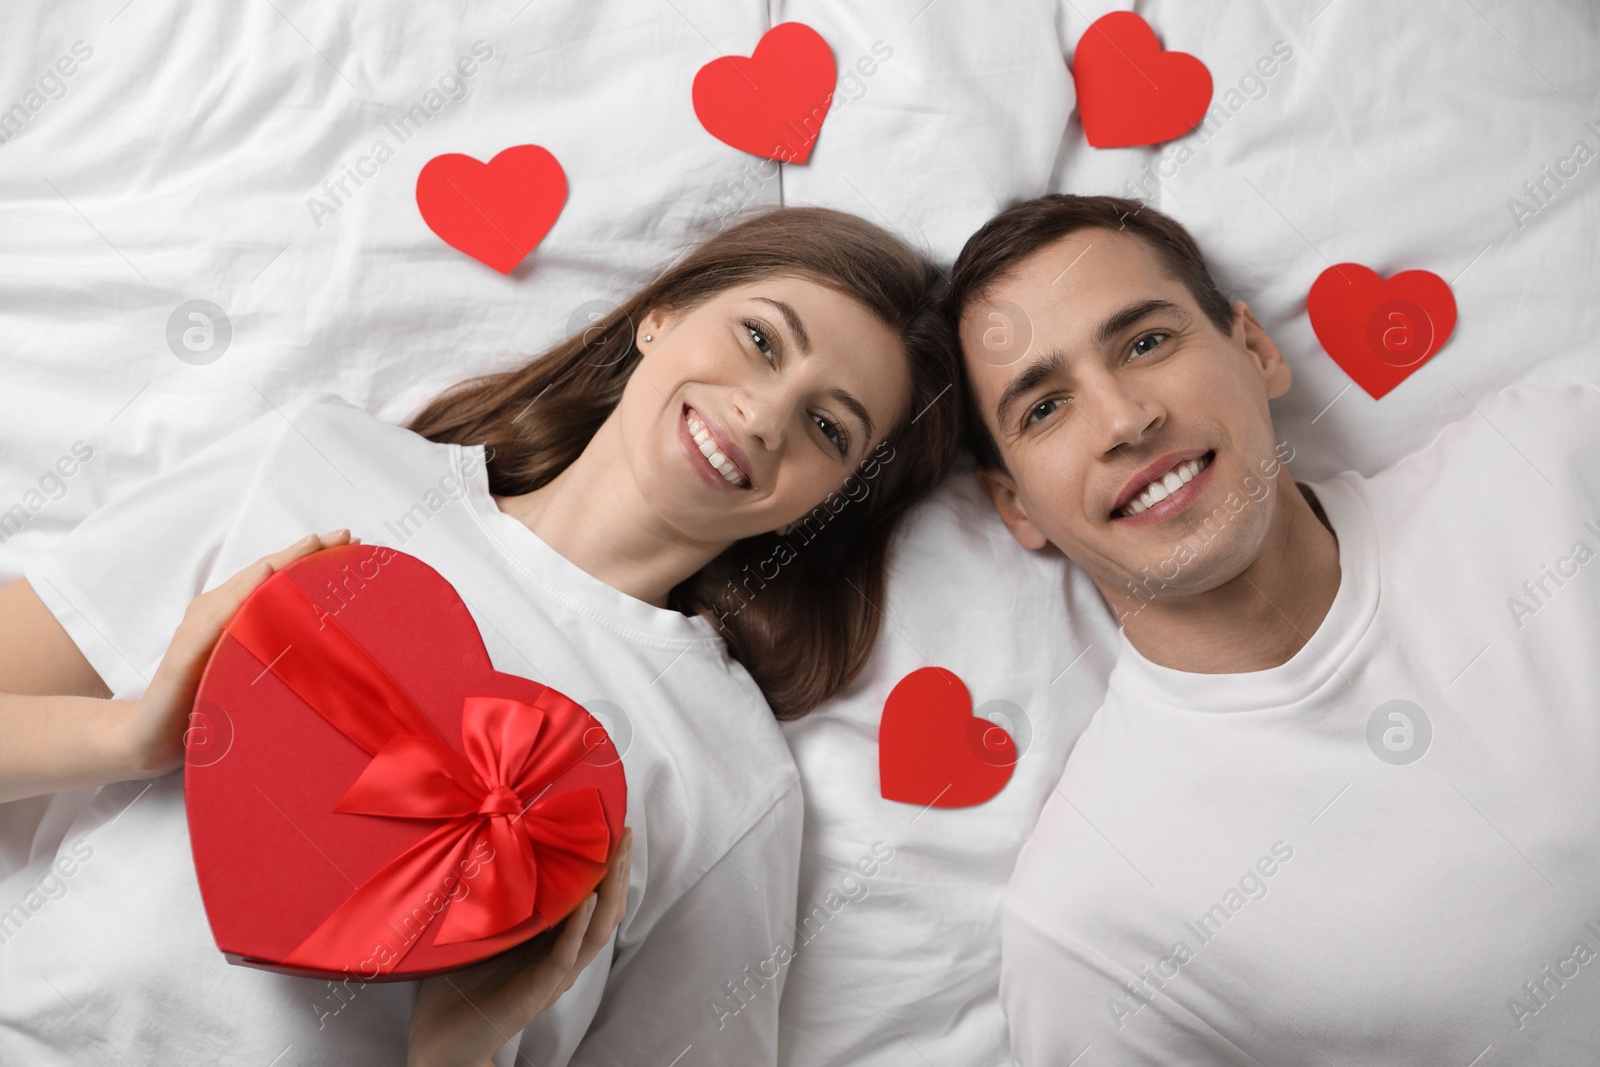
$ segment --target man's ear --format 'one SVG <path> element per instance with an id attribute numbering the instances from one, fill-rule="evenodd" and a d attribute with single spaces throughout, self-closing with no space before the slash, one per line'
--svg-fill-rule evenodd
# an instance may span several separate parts
<path id="1" fill-rule="evenodd" d="M 1258 321 L 1243 300 L 1236 300 L 1232 307 L 1234 318 L 1233 339 L 1252 359 L 1265 388 L 1268 399 L 1280 397 L 1288 391 L 1293 375 L 1275 343 Z"/>
<path id="2" fill-rule="evenodd" d="M 1036 551 L 1045 547 L 1049 542 L 1045 534 L 1033 525 L 1018 494 L 1014 480 L 1009 473 L 980 467 L 974 472 L 981 487 L 1015 540 L 1025 548 Z"/>

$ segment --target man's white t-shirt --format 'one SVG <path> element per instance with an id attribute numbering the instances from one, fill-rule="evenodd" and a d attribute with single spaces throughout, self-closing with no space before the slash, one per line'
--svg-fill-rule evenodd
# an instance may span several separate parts
<path id="1" fill-rule="evenodd" d="M 495 668 L 551 685 L 606 720 L 623 760 L 634 839 L 627 915 L 611 945 L 558 1003 L 512 1040 L 496 1059 L 549 1065 L 667 1064 L 691 1047 L 679 1064 L 774 1064 L 782 969 L 768 965 L 777 944 L 792 941 L 802 812 L 798 774 L 767 702 L 709 621 L 650 606 L 588 575 L 495 505 L 484 470 L 484 448 L 436 444 L 333 397 L 315 395 L 263 416 L 94 513 L 55 548 L 26 562 L 24 574 L 118 698 L 142 694 L 190 599 L 261 557 L 311 533 L 347 526 L 365 543 L 397 547 L 431 565 L 455 587 L 478 625 Z M 407 1025 L 418 982 L 372 983 L 351 994 L 329 983 L 228 964 L 210 936 L 190 853 L 180 773 L 55 794 L 32 841 L 28 864 L 0 883 L 0 1063 L 38 1065 L 90 1063 L 391 1065 L 404 1062 Z"/>
<path id="2" fill-rule="evenodd" d="M 1515 387 L 1389 470 L 1367 480 L 1350 472 L 1311 486 L 1337 535 L 1341 580 L 1330 611 L 1303 648 L 1279 668 L 1238 674 L 1191 674 L 1152 664 L 1124 638 L 1104 703 L 1081 738 L 1017 865 L 1003 902 L 1001 995 L 1022 1064 L 1474 1065 L 1600 1063 L 1600 386 Z"/>

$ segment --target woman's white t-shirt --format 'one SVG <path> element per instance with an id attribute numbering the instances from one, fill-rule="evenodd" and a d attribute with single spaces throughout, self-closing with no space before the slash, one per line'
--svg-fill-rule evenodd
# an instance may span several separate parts
<path id="1" fill-rule="evenodd" d="M 437 444 L 333 397 L 318 394 L 268 413 L 101 508 L 50 551 L 27 560 L 24 575 L 119 699 L 142 694 L 190 600 L 259 558 L 312 533 L 346 526 L 365 543 L 396 547 L 427 562 L 455 587 L 479 627 L 495 669 L 552 685 L 605 720 L 623 758 L 634 839 L 626 917 L 611 945 L 559 1002 L 512 1039 L 497 1061 L 561 1065 L 667 1064 L 692 1046 L 691 1063 L 774 1064 L 782 970 L 765 965 L 792 936 L 802 813 L 798 774 L 764 696 L 709 622 L 645 604 L 587 574 L 498 507 L 487 488 L 483 448 Z M 31 842 L 29 864 L 0 882 L 0 1062 L 36 1065 L 97 1063 L 390 1065 L 401 1063 L 417 982 L 344 986 L 228 964 L 210 936 L 190 853 L 180 773 L 55 794 Z"/>
<path id="2" fill-rule="evenodd" d="M 1104 703 L 1082 736 L 1015 869 L 1003 901 L 1001 994 L 1020 1063 L 1212 1064 L 1321 1065 L 1594 1063 L 1600 1055 L 1600 386 L 1514 387 L 1394 467 L 1370 479 L 1347 473 L 1310 485 L 1337 534 L 1341 584 L 1326 616 L 1301 650 L 1278 668 L 1230 675 L 1181 672 L 1151 662 L 1124 638 Z"/>

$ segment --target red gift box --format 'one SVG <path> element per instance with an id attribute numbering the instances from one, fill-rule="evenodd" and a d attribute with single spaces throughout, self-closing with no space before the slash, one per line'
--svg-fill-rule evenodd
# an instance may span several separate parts
<path id="1" fill-rule="evenodd" d="M 567 916 L 598 884 L 623 825 L 627 790 L 619 755 L 601 724 L 570 698 L 538 682 L 494 670 L 473 619 L 451 585 L 423 561 L 384 546 L 350 545 L 314 552 L 272 575 L 249 596 L 227 626 L 206 667 L 186 737 L 185 800 L 197 878 L 216 943 L 231 962 L 297 975 L 384 981 L 417 979 L 470 964 L 524 941 Z"/>

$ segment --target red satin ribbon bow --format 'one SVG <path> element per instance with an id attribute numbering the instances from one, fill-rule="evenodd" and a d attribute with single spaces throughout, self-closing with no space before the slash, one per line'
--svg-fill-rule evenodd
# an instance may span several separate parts
<path id="1" fill-rule="evenodd" d="M 306 703 L 374 757 L 333 808 L 336 812 L 439 821 L 440 825 L 366 880 L 283 961 L 289 964 L 328 970 L 344 969 L 370 953 L 375 940 L 406 939 L 400 959 L 436 918 L 441 923 L 433 942 L 443 944 L 487 938 L 527 921 L 537 910 L 551 925 L 592 887 L 610 852 L 610 835 L 598 788 L 587 786 L 549 794 L 548 786 L 589 753 L 584 734 L 592 723 L 582 707 L 548 686 L 532 704 L 503 697 L 468 696 L 463 702 L 462 753 L 450 747 L 381 666 L 289 579 L 278 573 L 252 594 L 266 601 L 233 618 L 226 630 Z M 469 879 L 463 875 L 482 841 L 493 850 Z M 314 637 L 305 631 L 308 617 L 318 624 Z M 429 903 L 450 898 L 442 908 Z"/>

